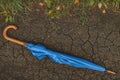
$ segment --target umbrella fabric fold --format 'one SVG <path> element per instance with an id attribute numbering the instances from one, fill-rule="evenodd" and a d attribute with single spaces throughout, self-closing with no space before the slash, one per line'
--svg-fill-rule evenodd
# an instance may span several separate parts
<path id="1" fill-rule="evenodd" d="M 47 56 L 50 57 L 48 58 L 54 62 L 62 64 L 66 64 L 70 66 L 72 66 L 78 68 L 85 68 L 95 70 L 102 71 L 103 72 L 107 70 L 105 68 L 94 63 L 89 61 L 82 58 L 81 58 L 74 56 L 63 53 L 49 49 L 45 47 L 45 46 L 41 44 L 37 44 L 27 43 L 25 47 L 27 47 L 27 50 L 28 48 L 37 59 L 41 60 Z"/>

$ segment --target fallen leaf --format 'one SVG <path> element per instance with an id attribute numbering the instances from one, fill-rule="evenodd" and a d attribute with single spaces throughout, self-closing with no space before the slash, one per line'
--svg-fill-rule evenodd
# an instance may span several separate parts
<path id="1" fill-rule="evenodd" d="M 103 8 L 102 7 L 102 3 L 101 2 L 99 3 L 98 4 L 99 9 Z"/>
<path id="2" fill-rule="evenodd" d="M 52 10 L 49 10 L 48 12 L 49 16 L 52 12 Z"/>
<path id="3" fill-rule="evenodd" d="M 105 8 L 102 12 L 103 13 L 105 14 L 106 12 Z"/>
<path id="4" fill-rule="evenodd" d="M 79 0 L 74 0 L 74 4 L 75 4 L 79 3 Z"/>
<path id="5" fill-rule="evenodd" d="M 55 8 L 57 9 L 55 10 L 60 10 L 60 6 L 59 6 Z"/>
<path id="6" fill-rule="evenodd" d="M 45 4 L 41 2 L 40 1 L 39 6 L 43 7 L 44 5 Z"/>

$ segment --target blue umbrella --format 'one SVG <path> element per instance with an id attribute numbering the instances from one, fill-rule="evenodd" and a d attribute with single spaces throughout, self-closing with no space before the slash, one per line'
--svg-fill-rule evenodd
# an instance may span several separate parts
<path id="1" fill-rule="evenodd" d="M 79 68 L 85 68 L 99 71 L 104 72 L 113 73 L 111 74 L 116 74 L 116 73 L 110 70 L 108 70 L 105 68 L 101 66 L 87 60 L 82 58 L 70 55 L 60 52 L 49 49 L 43 45 L 41 44 L 37 44 L 27 43 L 20 41 L 16 39 L 11 38 L 6 35 L 8 29 L 12 28 L 16 30 L 17 28 L 17 27 L 13 25 L 10 25 L 8 26 L 4 29 L 3 34 L 4 38 L 10 41 L 18 44 L 24 46 L 31 51 L 34 56 L 38 59 L 41 60 L 47 56 L 48 56 L 51 61 L 52 59 L 52 61 L 57 63 L 64 64 L 74 67 Z"/>

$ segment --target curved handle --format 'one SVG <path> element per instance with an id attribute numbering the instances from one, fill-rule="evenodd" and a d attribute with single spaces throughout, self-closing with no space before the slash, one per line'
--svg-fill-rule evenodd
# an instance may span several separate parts
<path id="1" fill-rule="evenodd" d="M 13 25 L 10 25 L 6 27 L 3 31 L 3 35 L 6 40 L 16 43 L 20 45 L 25 46 L 26 43 L 21 41 L 7 36 L 7 33 L 8 29 L 12 28 L 12 29 L 16 30 L 17 28 L 17 27 Z"/>

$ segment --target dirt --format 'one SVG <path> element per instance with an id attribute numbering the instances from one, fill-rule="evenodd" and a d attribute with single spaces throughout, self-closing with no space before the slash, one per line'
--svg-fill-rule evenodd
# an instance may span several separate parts
<path id="1" fill-rule="evenodd" d="M 2 33 L 2 32 L 6 25 L 9 25 L 1 21 L 0 24 L 0 76 L 0 80 L 120 80 L 120 14 L 113 13 L 109 13 L 103 14 L 97 9 L 93 10 L 90 11 L 88 17 L 88 21 L 83 24 L 82 23 L 80 17 L 76 16 L 72 17 L 66 17 L 59 19 L 50 19 L 45 15 L 42 12 L 40 8 L 40 10 L 36 8 L 34 10 L 29 13 L 20 15 L 17 16 L 15 24 L 18 28 L 19 29 L 15 31 L 13 30 L 9 30 L 8 35 L 14 38 L 27 42 L 37 43 L 41 43 L 51 49 L 66 53 L 66 54 L 70 54 L 82 57 L 86 59 L 87 59 L 116 72 L 118 73 L 115 75 L 110 74 L 102 72 L 85 69 L 80 69 L 72 67 L 65 65 L 58 64 L 51 61 L 47 58 L 40 60 L 36 59 L 26 48 L 8 41 L 3 38 Z"/>

